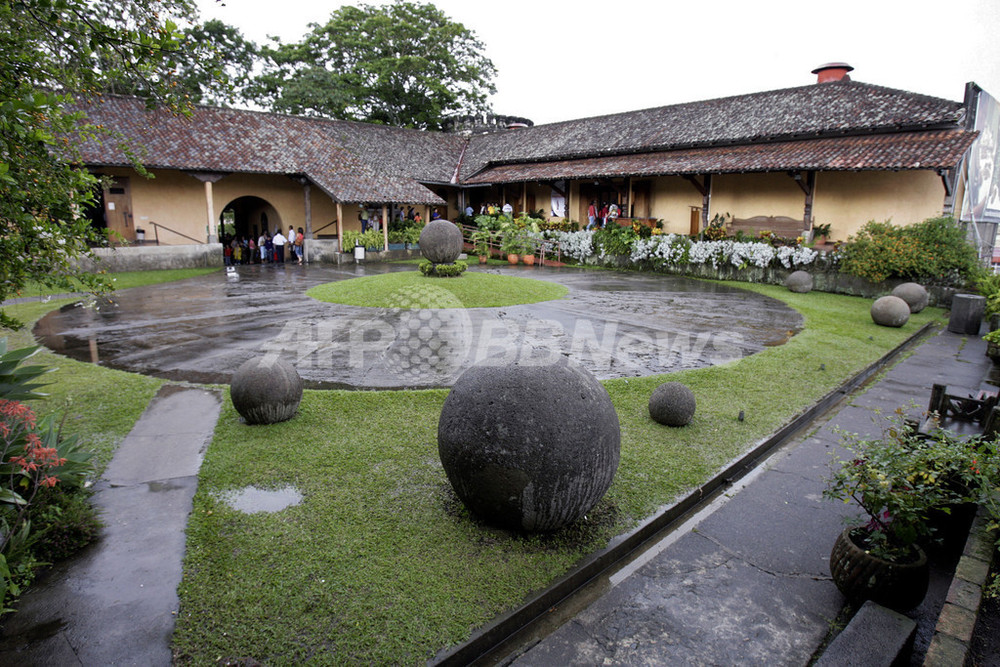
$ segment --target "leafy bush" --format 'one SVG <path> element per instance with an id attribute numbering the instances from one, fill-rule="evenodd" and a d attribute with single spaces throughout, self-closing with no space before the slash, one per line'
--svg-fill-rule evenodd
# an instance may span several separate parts
<path id="1" fill-rule="evenodd" d="M 84 489 L 57 486 L 38 495 L 33 513 L 35 529 L 30 539 L 31 550 L 38 560 L 44 562 L 56 562 L 67 558 L 97 539 L 102 525 L 89 502 L 90 492 Z"/>
<path id="2" fill-rule="evenodd" d="M 614 255 L 631 255 L 633 241 L 639 240 L 639 234 L 630 226 L 620 226 L 615 223 L 606 226 L 594 232 L 593 243 L 595 251 L 602 257 Z"/>
<path id="3" fill-rule="evenodd" d="M 900 227 L 887 222 L 869 222 L 842 247 L 841 267 L 844 272 L 877 282 L 891 278 L 950 284 L 963 284 L 974 278 L 979 268 L 978 251 L 967 241 L 964 229 L 948 216 L 929 219 L 907 227 Z"/>
<path id="4" fill-rule="evenodd" d="M 82 450 L 76 437 L 62 437 L 52 415 L 40 420 L 22 399 L 38 397 L 36 378 L 49 370 L 40 366 L 21 366 L 38 348 L 27 348 L 6 352 L 6 340 L 0 342 L 0 612 L 7 611 L 8 598 L 18 595 L 31 578 L 40 561 L 32 548 L 33 538 L 48 532 L 58 532 L 63 529 L 61 512 L 36 513 L 37 506 L 57 485 L 70 491 L 80 491 L 91 469 L 89 461 L 92 455 Z M 79 520 L 80 511 L 73 514 L 75 523 Z"/>
<path id="5" fill-rule="evenodd" d="M 419 268 L 422 274 L 429 277 L 455 277 L 459 276 L 467 270 L 468 264 L 462 261 L 457 261 L 451 264 L 434 264 L 428 260 L 424 260 L 419 264 Z"/>

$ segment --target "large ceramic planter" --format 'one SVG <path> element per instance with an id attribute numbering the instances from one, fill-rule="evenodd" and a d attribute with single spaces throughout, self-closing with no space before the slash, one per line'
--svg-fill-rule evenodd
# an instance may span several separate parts
<path id="1" fill-rule="evenodd" d="M 514 265 L 518 264 L 519 258 L 518 254 L 511 253 L 507 255 L 507 259 L 509 264 Z"/>
<path id="2" fill-rule="evenodd" d="M 525 265 L 534 265 L 535 261 L 535 256 L 532 254 L 526 254 L 522 256 L 522 260 Z"/>
<path id="3" fill-rule="evenodd" d="M 832 577 L 839 590 L 852 602 L 872 601 L 898 611 L 904 611 L 918 606 L 926 594 L 929 580 L 929 568 L 926 554 L 918 546 L 916 560 L 911 563 L 896 563 L 873 556 L 855 543 L 851 536 L 852 528 L 843 531 L 836 540 L 830 556 L 830 568 Z"/>

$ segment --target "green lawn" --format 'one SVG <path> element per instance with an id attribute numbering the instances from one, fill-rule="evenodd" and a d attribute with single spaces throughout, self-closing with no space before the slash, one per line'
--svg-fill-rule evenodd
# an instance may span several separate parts
<path id="1" fill-rule="evenodd" d="M 298 415 L 288 423 L 262 427 L 243 426 L 227 400 L 203 466 L 188 532 L 188 547 L 174 647 L 178 661 L 198 664 L 249 656 L 266 664 L 423 663 L 438 651 L 467 639 L 472 630 L 514 607 L 595 550 L 703 481 L 853 374 L 872 363 L 927 322 L 941 318 L 941 310 L 927 309 L 899 330 L 877 327 L 869 317 L 870 300 L 822 293 L 794 294 L 780 287 L 728 283 L 783 300 L 806 317 L 806 329 L 785 344 L 723 366 L 661 376 L 605 381 L 623 427 L 621 464 L 612 488 L 584 522 L 549 536 L 524 536 L 484 526 L 470 517 L 452 493 L 437 457 L 436 422 L 447 391 L 348 392 L 306 391 Z M 653 389 L 666 379 L 684 381 L 695 393 L 699 406 L 692 424 L 680 430 L 659 426 L 648 417 L 647 400 Z M 243 515 L 218 500 L 221 494 L 248 485 L 271 488 L 293 485 L 306 496 L 302 504 L 273 514 Z"/>
<path id="2" fill-rule="evenodd" d="M 416 271 L 408 271 L 361 277 L 319 285 L 307 291 L 307 295 L 321 301 L 367 307 L 410 308 L 468 308 L 508 306 L 563 298 L 569 289 L 557 283 L 519 277 L 468 271 L 460 276 L 451 278 L 427 277 Z"/>

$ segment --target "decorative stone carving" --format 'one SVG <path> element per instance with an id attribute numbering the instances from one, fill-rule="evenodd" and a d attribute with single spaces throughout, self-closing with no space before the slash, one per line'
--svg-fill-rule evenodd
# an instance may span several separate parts
<path id="1" fill-rule="evenodd" d="M 295 415 L 303 393 L 303 384 L 300 376 L 293 366 L 284 360 L 265 354 L 251 359 L 242 364 L 232 377 L 230 391 L 231 399 L 235 408 L 248 424 L 270 424 L 287 420 Z"/>
<path id="2" fill-rule="evenodd" d="M 873 321 L 880 326 L 895 327 L 901 327 L 907 323 L 910 315 L 910 308 L 904 300 L 896 296 L 882 296 L 874 302 L 870 311 Z"/>
<path id="3" fill-rule="evenodd" d="M 802 270 L 797 270 L 786 276 L 785 285 L 790 291 L 797 293 L 808 293 L 813 289 L 814 283 L 813 277 L 809 272 Z"/>
<path id="4" fill-rule="evenodd" d="M 440 459 L 456 494 L 474 514 L 495 525 L 523 531 L 553 531 L 567 525 L 583 516 L 602 498 L 613 480 L 620 459 L 620 429 L 618 417 L 606 389 L 587 371 L 568 359 L 552 365 L 481 365 L 471 367 L 458 378 L 444 404 L 439 421 L 438 440 Z"/>
<path id="5" fill-rule="evenodd" d="M 928 305 L 929 297 L 927 290 L 921 285 L 917 283 L 909 282 L 898 285 L 892 290 L 891 295 L 898 297 L 907 303 L 911 313 L 919 313 Z"/>
<path id="6" fill-rule="evenodd" d="M 457 260 L 463 249 L 463 240 L 461 231 L 454 223 L 444 220 L 435 220 L 426 224 L 420 235 L 419 244 L 422 255 L 433 264 L 452 264 Z"/>
<path id="7" fill-rule="evenodd" d="M 649 401 L 649 411 L 651 418 L 659 423 L 669 426 L 678 427 L 687 425 L 693 417 L 696 407 L 696 402 L 693 392 L 686 386 L 678 382 L 667 382 L 658 386 L 651 395 Z"/>

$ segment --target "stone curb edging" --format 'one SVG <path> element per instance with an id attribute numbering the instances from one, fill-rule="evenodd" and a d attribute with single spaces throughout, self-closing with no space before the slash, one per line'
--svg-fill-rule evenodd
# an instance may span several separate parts
<path id="1" fill-rule="evenodd" d="M 983 595 L 983 591 L 992 563 L 997 535 L 995 531 L 988 530 L 989 518 L 985 509 L 980 507 L 974 520 L 961 557 L 957 566 L 923 663 L 924 667 L 936 667 L 942 665 L 964 665 L 969 655 L 970 645 Z"/>
<path id="2" fill-rule="evenodd" d="M 929 334 L 936 324 L 927 323 L 890 352 L 853 376 L 769 436 L 760 441 L 747 453 L 732 462 L 707 482 L 632 531 L 614 539 L 610 546 L 587 557 L 580 565 L 516 609 L 495 620 L 477 632 L 465 643 L 441 652 L 427 663 L 436 666 L 466 665 L 482 658 L 546 614 L 588 583 L 656 538 L 660 532 L 671 525 L 680 523 L 697 509 L 712 501 L 727 488 L 761 464 L 769 454 L 807 427 L 841 400 L 866 382 Z"/>

